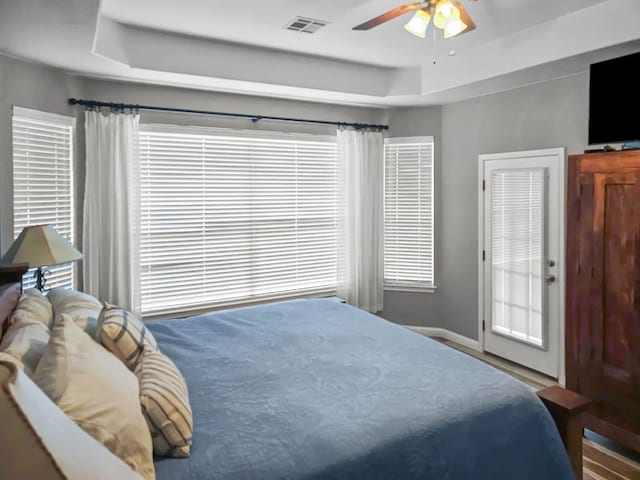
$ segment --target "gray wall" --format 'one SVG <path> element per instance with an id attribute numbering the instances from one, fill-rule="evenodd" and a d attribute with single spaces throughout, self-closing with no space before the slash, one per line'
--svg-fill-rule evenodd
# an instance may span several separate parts
<path id="1" fill-rule="evenodd" d="M 387 111 L 383 109 L 356 107 L 299 101 L 283 99 L 231 94 L 181 88 L 110 81 L 85 79 L 85 94 L 87 98 L 105 101 L 142 104 L 216 111 L 289 117 L 371 123 L 387 123 Z M 247 119 L 235 119 L 194 115 L 180 115 L 173 113 L 151 112 L 141 112 L 141 123 L 168 123 L 180 125 L 214 126 L 221 127 L 335 135 L 336 127 L 265 121 L 254 123 Z"/>
<path id="2" fill-rule="evenodd" d="M 396 137 L 430 135 L 435 137 L 436 232 L 435 269 L 437 288 L 436 293 L 385 292 L 385 318 L 403 324 L 446 328 L 471 338 L 477 338 L 477 158 L 479 154 L 565 146 L 570 154 L 582 152 L 587 141 L 588 77 L 586 73 L 440 107 L 381 109 L 354 107 L 250 96 L 81 78 L 53 69 L 16 60 L 0 55 L 0 251 L 4 252 L 13 239 L 12 224 L 11 111 L 13 105 L 78 117 L 76 156 L 77 213 L 81 211 L 84 176 L 84 148 L 81 110 L 67 106 L 67 97 L 81 97 L 109 101 L 284 116 L 391 124 L 390 135 Z M 330 127 L 235 120 L 157 113 L 143 113 L 141 121 L 145 123 L 169 123 L 292 131 L 304 133 L 332 134 L 336 131 Z"/>
<path id="3" fill-rule="evenodd" d="M 442 324 L 448 329 L 473 339 L 478 337 L 477 294 L 478 275 L 477 250 L 478 154 L 561 147 L 566 147 L 569 154 L 584 152 L 587 142 L 588 108 L 588 75 L 585 73 L 445 106 L 442 110 L 443 154 L 440 179 L 440 223 L 436 224 L 440 238 L 439 263 L 440 273 L 436 295 Z"/>
<path id="4" fill-rule="evenodd" d="M 83 82 L 80 78 L 66 74 L 58 70 L 21 61 L 0 55 L 0 252 L 4 252 L 10 245 L 14 238 L 12 228 L 13 223 L 12 140 L 12 106 L 17 106 L 69 116 L 76 116 L 80 113 L 68 105 L 67 100 L 70 96 L 83 96 Z M 75 150 L 78 168 L 82 168 L 83 160 L 76 155 L 84 150 L 84 138 L 82 122 L 78 121 Z M 81 174 L 81 170 L 75 173 Z M 76 209 L 76 215 L 80 210 Z"/>

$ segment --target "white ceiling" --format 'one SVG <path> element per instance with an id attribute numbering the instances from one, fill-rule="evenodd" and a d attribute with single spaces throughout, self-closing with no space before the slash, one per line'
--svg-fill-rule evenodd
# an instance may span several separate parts
<path id="1" fill-rule="evenodd" d="M 408 0 L 217 0 L 193 0 L 178 2 L 172 0 L 102 0 L 102 13 L 119 22 L 148 28 L 223 41 L 231 42 L 388 67 L 419 67 L 426 59 L 431 61 L 432 41 L 420 39 L 408 34 L 402 27 L 409 19 L 410 15 L 392 21 L 367 32 L 351 30 L 354 26 L 404 3 Z M 484 0 L 480 2 L 465 1 L 465 6 L 479 28 L 455 40 L 438 40 L 448 51 L 454 42 L 457 48 L 464 48 L 486 42 L 604 1 L 600 0 Z M 330 24 L 313 35 L 292 32 L 281 28 L 297 15 L 326 21 Z"/>
<path id="2" fill-rule="evenodd" d="M 403 0 L 147 0 L 0 0 L 0 52 L 86 75 L 258 95 L 278 96 L 319 101 L 384 106 L 444 103 L 587 70 L 588 63 L 640 50 L 640 2 L 636 0 L 463 0 L 478 29 L 455 39 L 420 40 L 410 35 L 401 27 L 407 18 L 399 18 L 370 31 L 352 31 L 352 27 L 401 4 Z M 284 26 L 297 15 L 328 21 L 329 25 L 312 35 L 284 30 Z M 458 53 L 452 57 L 446 54 L 452 48 Z"/>

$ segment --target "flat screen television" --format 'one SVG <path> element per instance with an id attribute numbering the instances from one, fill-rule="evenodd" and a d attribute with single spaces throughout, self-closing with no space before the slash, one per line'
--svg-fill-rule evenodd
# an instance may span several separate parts
<path id="1" fill-rule="evenodd" d="M 591 65 L 590 74 L 589 138 L 589 144 L 600 144 L 626 142 L 640 140 L 640 81 L 638 75 L 640 71 L 640 52 L 638 53 Z"/>

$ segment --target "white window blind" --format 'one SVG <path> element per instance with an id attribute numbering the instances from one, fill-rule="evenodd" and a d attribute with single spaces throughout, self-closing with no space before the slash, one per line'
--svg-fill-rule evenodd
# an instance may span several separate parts
<path id="1" fill-rule="evenodd" d="M 384 277 L 385 287 L 391 289 L 434 289 L 434 212 L 433 181 L 434 143 L 432 137 L 415 137 L 411 138 L 388 138 L 385 143 L 385 218 Z"/>
<path id="2" fill-rule="evenodd" d="M 492 293 L 493 297 L 493 307 L 492 330 L 539 346 L 543 346 L 543 298 L 544 282 L 543 277 L 544 239 L 545 185 L 545 170 L 541 168 L 524 169 L 497 170 L 492 173 L 491 182 L 491 246 L 493 277 Z"/>
<path id="3" fill-rule="evenodd" d="M 75 118 L 26 109 L 14 106 L 12 121 L 13 169 L 14 234 L 16 238 L 25 226 L 50 224 L 73 244 L 74 238 L 73 169 L 73 139 L 75 123 Z M 73 264 L 48 267 L 51 273 L 47 278 L 47 286 L 51 288 L 59 286 L 72 287 L 74 282 Z M 35 287 L 32 271 L 24 276 L 24 288 Z"/>
<path id="4" fill-rule="evenodd" d="M 279 135 L 256 132 L 238 132 L 190 127 L 143 126 L 140 136 L 141 171 L 141 279 L 142 309 L 145 315 L 159 315 L 207 307 L 310 294 L 330 294 L 336 291 L 337 235 L 337 156 L 335 139 L 330 137 Z"/>

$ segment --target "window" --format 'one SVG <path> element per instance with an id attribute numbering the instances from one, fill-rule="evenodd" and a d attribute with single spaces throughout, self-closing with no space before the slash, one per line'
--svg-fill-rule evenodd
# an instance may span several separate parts
<path id="1" fill-rule="evenodd" d="M 73 138 L 75 123 L 74 118 L 31 110 L 14 106 L 12 122 L 13 168 L 14 234 L 16 238 L 24 227 L 32 225 L 49 224 L 72 243 L 74 239 L 73 170 Z M 47 286 L 51 288 L 59 286 L 71 287 L 74 283 L 74 273 L 72 264 L 49 267 L 51 273 L 48 277 Z M 32 272 L 24 276 L 25 288 L 34 287 L 35 283 Z"/>
<path id="2" fill-rule="evenodd" d="M 142 126 L 140 137 L 141 171 L 141 295 L 143 313 L 147 316 L 253 301 L 316 294 L 332 294 L 336 291 L 337 238 L 337 157 L 335 137 L 325 137 L 233 131 L 190 127 L 148 126 Z"/>
<path id="3" fill-rule="evenodd" d="M 385 288 L 407 290 L 431 290 L 435 288 L 434 279 L 434 229 L 433 220 L 434 214 L 433 179 L 434 145 L 432 137 L 388 138 L 385 143 L 385 225 L 384 276 Z"/>

